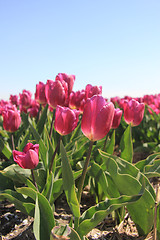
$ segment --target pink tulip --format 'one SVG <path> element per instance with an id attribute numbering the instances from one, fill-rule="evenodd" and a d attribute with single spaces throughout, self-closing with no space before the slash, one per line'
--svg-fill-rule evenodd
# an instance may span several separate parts
<path id="1" fill-rule="evenodd" d="M 40 105 L 39 104 L 36 100 L 32 100 L 32 102 L 31 107 L 27 109 L 27 113 L 28 112 L 30 117 L 34 117 L 34 119 L 37 115 L 38 114 Z"/>
<path id="2" fill-rule="evenodd" d="M 114 114 L 113 122 L 112 123 L 112 128 L 114 129 L 118 128 L 119 124 L 120 125 L 122 114 L 122 110 L 121 110 L 118 108 L 116 108 Z"/>
<path id="3" fill-rule="evenodd" d="M 22 168 L 29 169 L 33 169 L 38 165 L 39 161 L 39 144 L 32 145 L 34 144 L 31 143 L 29 143 L 24 147 L 23 152 L 18 152 L 20 151 L 13 150 L 13 158 L 16 163 Z"/>
<path id="4" fill-rule="evenodd" d="M 82 117 L 81 128 L 83 133 L 86 137 L 92 141 L 96 141 L 101 139 L 107 135 L 112 126 L 112 123 L 114 115 L 114 104 L 111 102 L 107 103 L 103 97 L 99 95 L 94 95 L 92 98 L 88 99 L 84 107 L 84 109 Z"/>
<path id="5" fill-rule="evenodd" d="M 68 87 L 66 82 L 64 80 L 63 82 L 56 80 L 58 81 L 47 80 L 47 82 L 45 88 L 45 93 L 47 101 L 50 106 L 55 109 L 57 105 L 65 106 L 68 93 Z"/>
<path id="6" fill-rule="evenodd" d="M 39 84 L 36 84 L 36 85 L 35 100 L 40 104 L 44 105 L 48 102 L 47 101 L 45 94 L 45 84 L 43 82 L 39 82 Z"/>
<path id="7" fill-rule="evenodd" d="M 55 119 L 54 126 L 56 131 L 61 135 L 66 135 L 70 133 L 76 128 L 79 118 L 79 111 L 70 109 L 71 108 L 65 107 L 57 106 L 55 115 Z"/>
<path id="8" fill-rule="evenodd" d="M 72 109 L 76 109 L 80 111 L 82 114 L 84 106 L 84 105 L 86 101 L 85 96 L 85 90 L 80 90 L 82 91 L 78 90 L 80 91 L 74 92 L 73 91 L 70 93 L 69 100 L 69 107 Z"/>
<path id="9" fill-rule="evenodd" d="M 17 109 L 15 105 L 11 105 L 13 106 L 9 108 L 9 107 L 2 111 L 3 121 L 3 127 L 6 131 L 10 132 L 14 132 L 17 131 L 21 123 L 21 118 L 20 113 Z"/>
<path id="10" fill-rule="evenodd" d="M 102 93 L 102 86 L 97 87 L 99 86 L 93 86 L 90 84 L 88 84 L 85 89 L 86 95 L 86 99 L 90 98 L 95 95 L 101 95 Z"/>
<path id="11" fill-rule="evenodd" d="M 16 108 L 19 104 L 18 96 L 16 95 L 10 95 L 10 99 L 9 97 L 11 103 L 14 105 L 16 105 Z"/>
<path id="12" fill-rule="evenodd" d="M 73 88 L 74 83 L 75 79 L 75 75 L 68 75 L 65 73 L 58 73 L 57 77 L 56 75 L 56 80 L 63 81 L 65 81 L 67 83 L 68 87 L 68 96 L 69 96 Z"/>
<path id="13" fill-rule="evenodd" d="M 124 112 L 124 121 L 125 119 L 126 123 L 130 124 L 131 122 L 131 126 L 136 126 L 140 124 L 143 118 L 144 114 L 145 105 L 144 103 L 140 103 L 133 99 L 129 100 L 131 101 L 124 100 L 123 106 Z"/>
<path id="14" fill-rule="evenodd" d="M 30 107 L 31 106 L 32 98 L 31 100 L 32 94 L 30 91 L 24 90 L 23 90 L 22 94 L 18 94 L 20 95 L 19 105 L 20 104 L 22 109 L 26 108 L 24 109 L 26 109 Z"/>

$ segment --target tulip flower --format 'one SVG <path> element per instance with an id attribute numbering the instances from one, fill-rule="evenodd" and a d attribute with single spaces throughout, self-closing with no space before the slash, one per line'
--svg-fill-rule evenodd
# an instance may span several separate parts
<path id="1" fill-rule="evenodd" d="M 125 119 L 126 123 L 131 124 L 131 126 L 136 126 L 140 124 L 143 118 L 144 114 L 145 105 L 144 103 L 140 103 L 134 99 L 129 100 L 131 101 L 124 100 L 123 106 L 124 112 L 124 121 Z"/>
<path id="2" fill-rule="evenodd" d="M 56 131 L 61 135 L 66 135 L 70 133 L 76 128 L 79 118 L 79 111 L 70 109 L 71 108 L 65 107 L 57 106 L 55 115 L 55 119 L 54 126 Z"/>
<path id="3" fill-rule="evenodd" d="M 101 139 L 107 135 L 112 126 L 112 123 L 114 115 L 114 104 L 111 102 L 107 103 L 103 97 L 99 95 L 94 95 L 92 98 L 88 99 L 84 107 L 84 109 L 82 117 L 81 128 L 83 133 L 86 137 L 92 141 L 96 141 Z"/>
<path id="4" fill-rule="evenodd" d="M 19 94 L 20 98 L 19 103 L 21 105 L 21 109 L 26 109 L 30 107 L 31 106 L 32 98 L 31 100 L 32 95 L 30 91 L 24 90 L 23 90 L 22 94 Z"/>
<path id="5" fill-rule="evenodd" d="M 37 117 L 37 113 L 38 115 L 40 105 L 39 104 L 36 100 L 32 100 L 32 102 L 31 107 L 27 109 L 27 113 L 28 112 L 30 117 L 35 117 L 33 118 Z"/>
<path id="6" fill-rule="evenodd" d="M 122 114 L 122 110 L 121 110 L 118 108 L 116 108 L 114 114 L 113 122 L 112 123 L 112 128 L 114 129 L 118 128 L 119 124 L 120 125 Z"/>
<path id="7" fill-rule="evenodd" d="M 64 81 L 58 81 L 47 80 L 47 82 L 45 88 L 45 93 L 47 101 L 47 102 L 51 107 L 55 109 L 57 105 L 65 106 L 67 97 L 68 97 L 68 87 L 66 82 Z"/>
<path id="8" fill-rule="evenodd" d="M 16 150 L 13 150 L 13 158 L 16 163 L 22 168 L 27 169 L 33 169 L 38 165 L 39 161 L 39 144 L 32 145 L 34 144 L 31 143 L 29 143 L 24 147 L 23 152 L 20 152 Z"/>
<path id="9" fill-rule="evenodd" d="M 16 108 L 19 104 L 18 96 L 16 95 L 10 95 L 10 99 L 9 97 L 11 103 L 14 105 L 16 105 Z"/>
<path id="10" fill-rule="evenodd" d="M 19 110 L 18 111 L 15 105 L 12 105 L 12 108 L 6 108 L 6 110 L 2 111 L 3 121 L 3 127 L 6 131 L 10 132 L 14 132 L 17 131 L 21 123 L 21 118 Z"/>
<path id="11" fill-rule="evenodd" d="M 39 82 L 39 84 L 36 84 L 36 85 L 35 100 L 40 104 L 44 105 L 48 102 L 47 101 L 45 93 L 45 84 L 43 82 Z"/>
<path id="12" fill-rule="evenodd" d="M 68 75 L 65 73 L 58 73 L 57 77 L 56 75 L 56 80 L 63 81 L 65 81 L 67 83 L 68 87 L 68 97 L 72 91 L 75 79 L 75 75 Z"/>
<path id="13" fill-rule="evenodd" d="M 76 92 L 71 91 L 73 92 L 70 93 L 69 100 L 69 107 L 72 109 L 76 109 L 80 111 L 82 114 L 84 106 L 84 105 L 86 101 L 85 96 L 85 90 L 80 90 Z"/>
<path id="14" fill-rule="evenodd" d="M 97 87 L 99 86 L 93 86 L 90 84 L 88 84 L 85 89 L 86 95 L 86 99 L 90 98 L 95 95 L 101 95 L 102 93 L 102 86 Z"/>

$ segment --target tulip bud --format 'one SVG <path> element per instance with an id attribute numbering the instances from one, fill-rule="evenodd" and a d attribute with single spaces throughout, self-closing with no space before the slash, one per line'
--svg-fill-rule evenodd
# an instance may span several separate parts
<path id="1" fill-rule="evenodd" d="M 58 81 L 47 80 L 47 82 L 45 88 L 45 93 L 47 101 L 47 102 L 51 107 L 55 109 L 57 105 L 65 106 L 68 92 L 68 88 L 67 83 L 63 81 L 63 82 L 56 80 Z"/>
<path id="2" fill-rule="evenodd" d="M 114 104 L 110 102 L 108 104 L 102 96 L 98 95 L 94 95 L 92 98 L 88 99 L 84 107 L 83 115 L 82 116 L 81 128 L 83 133 L 86 137 L 92 141 L 96 141 L 101 139 L 106 136 L 109 131 L 111 128 L 114 115 Z"/>
<path id="3" fill-rule="evenodd" d="M 47 101 L 45 94 L 45 84 L 43 82 L 39 82 L 39 84 L 36 84 L 36 85 L 35 100 L 40 104 L 44 105 L 48 102 Z"/>
<path id="4" fill-rule="evenodd" d="M 10 132 L 14 132 L 17 131 L 21 123 L 21 118 L 20 113 L 17 109 L 16 106 L 13 105 L 12 108 L 8 108 L 8 110 L 6 107 L 6 110 L 2 111 L 3 121 L 3 127 L 6 131 Z"/>
<path id="5" fill-rule="evenodd" d="M 137 101 L 133 99 L 129 100 L 131 101 L 124 100 L 123 106 L 124 112 L 124 119 L 126 122 L 126 123 L 130 124 L 131 122 L 131 126 L 136 126 L 140 124 L 143 118 L 144 114 L 145 105 L 144 103 L 140 103 Z"/>
<path id="6" fill-rule="evenodd" d="M 24 147 L 23 152 L 18 152 L 20 151 L 13 150 L 13 158 L 16 163 L 22 168 L 27 169 L 33 169 L 38 165 L 39 161 L 39 144 L 37 144 L 33 145 L 32 143 L 29 143 Z"/>
<path id="7" fill-rule="evenodd" d="M 116 108 L 114 114 L 114 116 L 112 124 L 112 128 L 114 129 L 118 128 L 118 127 L 120 124 L 121 119 L 122 115 L 122 110 L 121 110 L 118 108 Z"/>
<path id="8" fill-rule="evenodd" d="M 85 89 L 86 95 L 86 99 L 90 98 L 95 95 L 101 95 L 102 93 L 102 86 L 97 87 L 99 86 L 93 86 L 90 84 L 88 84 Z"/>
<path id="9" fill-rule="evenodd" d="M 79 111 L 70 109 L 71 108 L 65 107 L 57 106 L 55 115 L 55 119 L 54 126 L 56 131 L 61 135 L 66 135 L 70 133 L 76 128 L 79 118 Z"/>
<path id="10" fill-rule="evenodd" d="M 57 77 L 56 75 L 56 80 L 63 81 L 65 81 L 67 83 L 68 87 L 68 96 L 70 94 L 73 88 L 74 83 L 75 79 L 75 75 L 68 75 L 65 73 L 58 73 Z"/>
<path id="11" fill-rule="evenodd" d="M 30 107 L 31 106 L 32 98 L 31 100 L 32 95 L 30 91 L 24 90 L 23 90 L 22 94 L 18 94 L 20 95 L 20 99 L 19 102 L 21 106 L 22 109 L 26 108 L 26 109 Z"/>

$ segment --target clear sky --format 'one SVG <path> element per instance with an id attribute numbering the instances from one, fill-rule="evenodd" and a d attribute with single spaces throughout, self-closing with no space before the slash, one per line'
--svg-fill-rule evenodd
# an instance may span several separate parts
<path id="1" fill-rule="evenodd" d="M 104 97 L 125 96 L 123 95 L 137 96 L 160 93 L 160 0 L 0 0 L 0 99 L 8 99 L 11 94 L 17 94 L 21 93 L 23 89 L 29 90 L 34 94 L 36 84 L 40 81 L 46 83 L 47 79 L 54 79 L 58 73 L 76 74 L 76 79 L 73 90 L 77 91 L 84 88 L 89 83 L 93 85 L 102 85 L 102 92 Z"/>

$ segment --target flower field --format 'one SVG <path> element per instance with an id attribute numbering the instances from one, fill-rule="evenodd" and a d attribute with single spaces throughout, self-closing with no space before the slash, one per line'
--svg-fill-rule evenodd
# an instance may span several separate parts
<path id="1" fill-rule="evenodd" d="M 75 92 L 73 88 L 76 83 L 74 75 L 59 73 L 54 80 L 49 80 L 45 83 L 40 82 L 36 85 L 34 97 L 28 89 L 16 95 L 11 95 L 8 101 L 0 100 L 0 202 L 8 201 L 24 214 L 29 217 L 34 219 L 33 226 L 33 233 L 36 240 L 51 240 L 60 239 L 83 240 L 91 239 L 88 234 L 110 215 L 116 226 L 120 226 L 128 214 L 135 226 L 138 236 L 143 239 L 152 232 L 152 240 L 160 239 L 160 204 L 159 199 L 160 155 L 160 94 L 152 95 L 145 95 L 140 98 L 133 98 L 129 96 L 106 99 L 103 95 L 102 86 L 93 86 L 87 83 L 86 88 Z M 63 205 L 64 196 L 71 215 L 66 225 L 61 223 L 56 219 L 55 214 L 57 202 Z M 92 199 L 92 205 L 83 208 L 85 199 L 84 194 L 86 190 Z"/>

